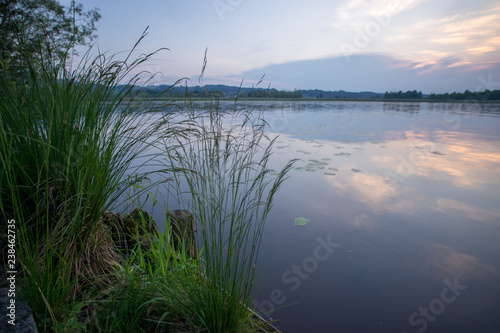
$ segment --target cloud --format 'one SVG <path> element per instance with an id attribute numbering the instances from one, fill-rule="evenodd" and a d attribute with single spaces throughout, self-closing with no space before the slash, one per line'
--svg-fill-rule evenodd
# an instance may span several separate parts
<path id="1" fill-rule="evenodd" d="M 349 55 L 350 62 L 343 56 L 339 56 L 313 60 L 307 60 L 275 64 L 242 72 L 241 77 L 247 79 L 257 79 L 266 73 L 266 79 L 270 81 L 273 87 L 289 89 L 314 89 L 358 91 L 373 91 L 377 92 L 407 90 L 419 90 L 425 93 L 436 92 L 440 93 L 444 92 L 474 90 L 481 83 L 479 78 L 491 76 L 496 83 L 500 77 L 500 62 L 470 63 L 458 57 L 447 57 L 431 61 L 413 61 L 382 54 Z"/>
<path id="2" fill-rule="evenodd" d="M 479 9 L 473 7 L 468 10 L 451 11 L 438 15 L 432 12 L 426 19 L 411 20 L 405 25 L 397 25 L 397 29 L 390 29 L 383 43 L 384 48 L 391 49 L 400 54 L 411 54 L 412 59 L 423 58 L 431 61 L 438 53 L 442 56 L 454 56 L 458 54 L 465 60 L 470 62 L 491 61 L 497 58 L 500 47 L 500 24 L 500 4 L 492 4 Z"/>
<path id="3" fill-rule="evenodd" d="M 390 0 L 373 1 L 361 0 L 350 0 L 337 9 L 334 22 L 331 25 L 342 30 L 361 28 L 369 21 L 377 17 L 396 15 L 411 8 L 420 3 L 427 0 L 402 0 L 398 1 Z"/>
<path id="4" fill-rule="evenodd" d="M 491 1 L 463 2 L 444 0 L 438 3 L 424 0 L 402 0 L 398 1 L 384 0 L 379 1 L 349 0 L 338 8 L 331 24 L 342 36 L 336 51 L 342 54 L 383 53 L 405 58 L 412 61 L 427 62 L 437 61 L 442 58 L 459 56 L 464 62 L 473 63 L 481 63 L 495 61 L 500 50 L 500 5 Z"/>

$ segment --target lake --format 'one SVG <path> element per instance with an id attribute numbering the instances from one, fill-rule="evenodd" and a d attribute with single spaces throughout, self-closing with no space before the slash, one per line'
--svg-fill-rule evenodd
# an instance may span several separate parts
<path id="1" fill-rule="evenodd" d="M 271 101 L 265 102 L 242 102 L 239 107 L 255 107 L 262 110 L 273 134 L 279 134 L 272 160 L 273 167 L 278 169 L 291 159 L 298 159 L 278 194 L 266 225 L 261 247 L 259 266 L 265 278 L 257 295 L 255 305 L 266 319 L 276 319 L 275 325 L 285 333 L 302 332 L 500 332 L 500 104 L 465 104 L 396 102 Z"/>
<path id="2" fill-rule="evenodd" d="M 294 158 L 300 158 L 277 196 L 266 226 L 261 250 L 260 265 L 266 278 L 256 299 L 256 306 L 265 309 L 263 317 L 277 319 L 276 326 L 287 332 L 500 332 L 500 104 L 452 104 L 381 102 L 267 102 L 265 116 L 274 132 L 279 133 L 274 159 L 277 167 Z M 305 225 L 294 225 L 298 216 L 310 221 Z"/>

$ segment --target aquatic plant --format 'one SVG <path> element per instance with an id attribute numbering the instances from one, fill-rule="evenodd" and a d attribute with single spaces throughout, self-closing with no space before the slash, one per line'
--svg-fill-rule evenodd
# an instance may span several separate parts
<path id="1" fill-rule="evenodd" d="M 26 75 L 12 76 L 7 58 L 0 61 L 0 127 L 0 209 L 3 221 L 15 220 L 17 233 L 16 256 L 23 296 L 33 309 L 40 331 L 124 331 L 155 330 L 161 325 L 180 330 L 219 332 L 256 330 L 248 308 L 258 279 L 258 272 L 255 268 L 264 226 L 276 192 L 285 179 L 293 160 L 277 173 L 268 167 L 274 141 L 265 135 L 265 121 L 251 109 L 222 112 L 217 99 L 202 111 L 190 101 L 177 112 L 166 112 L 152 101 L 141 101 L 134 88 L 141 75 L 139 68 L 157 52 L 142 55 L 134 60 L 132 55 L 143 36 L 123 61 L 100 53 L 92 58 L 89 51 L 73 70 L 63 61 L 41 61 L 26 54 Z M 138 200 L 159 182 L 143 183 L 150 174 L 167 172 L 173 186 L 170 190 L 195 217 L 203 255 L 198 259 L 191 259 L 182 240 L 174 249 L 172 232 L 166 215 L 166 233 L 150 232 L 147 248 L 139 241 L 122 256 L 117 246 L 116 236 L 123 232 L 119 219 L 113 218 L 112 210 L 142 205 Z M 146 214 L 139 214 L 138 226 L 154 223 Z M 6 223 L 2 223 L 1 235 L 6 235 Z M 128 189 L 133 189 L 135 197 L 127 197 Z M 5 239 L 0 239 L 3 254 L 6 244 Z M 163 165 L 158 166 L 159 157 L 165 158 Z"/>
<path id="2" fill-rule="evenodd" d="M 123 61 L 101 53 L 92 58 L 90 50 L 74 70 L 66 66 L 66 61 L 42 61 L 26 53 L 26 73 L 22 77 L 10 74 L 9 59 L 0 59 L 0 184 L 0 208 L 3 220 L 12 219 L 16 221 L 17 238 L 16 249 L 17 268 L 22 272 L 22 293 L 34 310 L 39 327 L 48 329 L 55 327 L 68 318 L 68 305 L 93 289 L 101 288 L 109 283 L 120 260 L 111 237 L 114 226 L 103 222 L 105 212 L 119 205 L 124 193 L 135 182 L 126 177 L 127 173 L 140 172 L 140 166 L 131 164 L 141 156 L 145 164 L 155 158 L 148 149 L 159 141 L 158 130 L 169 121 L 169 115 L 156 116 L 155 121 L 149 121 L 153 115 L 150 105 L 138 102 L 132 88 L 139 78 L 136 70 L 156 53 L 145 54 L 131 61 L 135 47 Z M 2 235 L 6 234 L 6 223 L 2 223 Z M 174 134 L 173 130 L 162 135 Z"/>
<path id="3" fill-rule="evenodd" d="M 306 218 L 302 217 L 297 217 L 296 219 L 295 217 L 294 224 L 298 226 L 303 226 L 309 224 L 310 220 Z"/>
<path id="4" fill-rule="evenodd" d="M 261 239 L 267 216 L 272 206 L 274 195 L 283 182 L 294 161 L 290 161 L 277 174 L 268 166 L 276 138 L 268 138 L 265 133 L 266 124 L 260 113 L 250 109 L 238 109 L 236 102 L 232 110 L 222 112 L 218 98 L 214 99 L 201 111 L 188 102 L 184 109 L 184 114 L 194 125 L 190 127 L 186 137 L 177 137 L 177 149 L 166 161 L 166 166 L 175 169 L 173 195 L 180 200 L 180 205 L 194 214 L 202 248 L 203 273 L 201 277 L 179 279 L 174 286 L 169 287 L 170 294 L 178 296 L 177 303 L 197 325 L 211 332 L 234 332 L 243 330 L 252 314 L 248 311 L 256 285 L 259 281 L 256 267 Z"/>

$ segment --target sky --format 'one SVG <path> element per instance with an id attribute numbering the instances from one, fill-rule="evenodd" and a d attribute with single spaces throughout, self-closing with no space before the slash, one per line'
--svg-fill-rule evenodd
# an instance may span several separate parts
<path id="1" fill-rule="evenodd" d="M 165 47 L 170 50 L 158 53 L 143 69 L 159 73 L 150 84 L 171 84 L 182 78 L 189 78 L 188 85 L 217 84 L 252 86 L 257 84 L 264 74 L 261 86 L 279 89 L 311 89 L 384 92 L 414 90 L 430 93 L 477 91 L 500 89 L 500 2 L 496 0 L 317 0 L 306 1 L 279 0 L 80 0 L 86 10 L 98 7 L 102 16 L 98 24 L 98 38 L 95 42 L 99 49 L 112 54 L 130 50 L 148 25 L 148 35 L 139 46 L 137 55 Z M 207 64 L 203 79 L 199 81 L 205 53 L 207 49 Z M 61 0 L 62 5 L 68 5 L 70 0 Z"/>

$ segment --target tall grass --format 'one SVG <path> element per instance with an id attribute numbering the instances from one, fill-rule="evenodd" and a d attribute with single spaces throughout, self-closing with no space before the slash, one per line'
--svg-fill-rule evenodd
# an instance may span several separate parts
<path id="1" fill-rule="evenodd" d="M 88 53 L 73 71 L 64 62 L 42 61 L 26 56 L 26 72 L 22 75 L 13 75 L 7 59 L 0 59 L 0 171 L 0 208 L 2 220 L 15 219 L 17 234 L 16 252 L 23 295 L 32 308 L 40 331 L 97 331 L 112 332 L 166 330 L 218 332 L 254 331 L 249 309 L 259 276 L 255 267 L 267 215 L 272 206 L 274 195 L 284 181 L 293 161 L 276 174 L 268 167 L 274 141 L 265 135 L 266 124 L 254 110 L 238 110 L 236 102 L 231 112 L 223 112 L 216 98 L 202 111 L 194 103 L 186 103 L 178 115 L 157 111 L 153 105 L 136 99 L 133 88 L 139 79 L 138 69 L 156 53 L 146 54 L 132 60 L 135 46 L 123 61 L 100 53 L 94 59 Z M 117 249 L 114 239 L 122 226 L 109 218 L 112 210 L 135 201 L 122 201 L 129 189 L 134 189 L 138 199 L 151 188 L 136 185 L 147 175 L 148 168 L 154 172 L 169 172 L 169 191 L 175 195 L 181 207 L 194 213 L 202 254 L 198 259 L 189 258 L 183 240 L 174 250 L 173 235 L 167 218 L 167 233 L 152 232 L 147 249 L 140 242 L 123 257 Z M 142 215 L 142 226 L 154 222 Z M 5 236 L 7 223 L 2 222 L 0 233 Z M 160 167 L 156 164 L 160 156 L 165 159 Z M 82 319 L 82 309 L 86 309 L 87 317 Z"/>
<path id="2" fill-rule="evenodd" d="M 26 55 L 26 76 L 11 75 L 8 59 L 1 59 L 0 96 L 0 206 L 3 219 L 15 219 L 17 230 L 17 259 L 23 274 L 23 294 L 33 308 L 39 326 L 49 328 L 68 318 L 67 305 L 77 299 L 84 293 L 109 282 L 120 260 L 111 237 L 112 226 L 103 223 L 104 212 L 120 204 L 119 199 L 132 184 L 126 176 L 139 156 L 147 162 L 154 158 L 147 149 L 156 143 L 158 130 L 168 122 L 167 115 L 151 123 L 150 106 L 136 102 L 131 88 L 140 77 L 134 74 L 143 63 L 152 57 L 154 53 L 142 55 L 130 61 L 134 48 L 124 60 L 117 60 L 112 56 L 101 54 L 92 59 L 89 53 L 74 70 L 69 70 L 64 62 L 39 61 Z M 2 223 L 3 230 L 7 223 Z"/>
<path id="3" fill-rule="evenodd" d="M 175 296 L 175 289 L 184 291 L 177 302 L 196 324 L 210 332 L 238 332 L 244 330 L 249 321 L 249 306 L 258 281 L 258 273 L 255 269 L 266 218 L 272 206 L 274 196 L 294 161 L 289 162 L 283 169 L 276 173 L 269 166 L 274 140 L 265 135 L 266 124 L 261 114 L 249 109 L 239 110 L 236 103 L 228 113 L 221 110 L 219 100 L 215 98 L 203 112 L 188 103 L 184 112 L 194 125 L 191 129 L 189 137 L 177 140 L 178 148 L 167 162 L 168 166 L 179 171 L 175 175 L 175 197 L 181 199 L 181 204 L 194 214 L 201 240 L 203 256 L 203 275 L 194 278 L 183 277 L 170 289 Z"/>
<path id="4" fill-rule="evenodd" d="M 185 314 L 172 305 L 175 299 L 164 294 L 164 284 L 169 283 L 182 273 L 183 276 L 190 276 L 189 272 L 195 272 L 200 265 L 198 260 L 189 258 L 182 240 L 174 247 L 174 234 L 170 220 L 166 218 L 165 233 L 153 232 L 148 248 L 143 248 L 140 242 L 132 249 L 131 254 L 123 263 L 122 267 L 116 271 L 117 281 L 107 292 L 107 298 L 97 301 L 91 302 L 91 308 L 95 314 L 93 328 L 102 332 L 157 332 L 172 331 L 183 332 L 192 331 L 190 325 L 186 324 Z M 148 223 L 146 216 L 142 216 L 140 223 Z"/>

